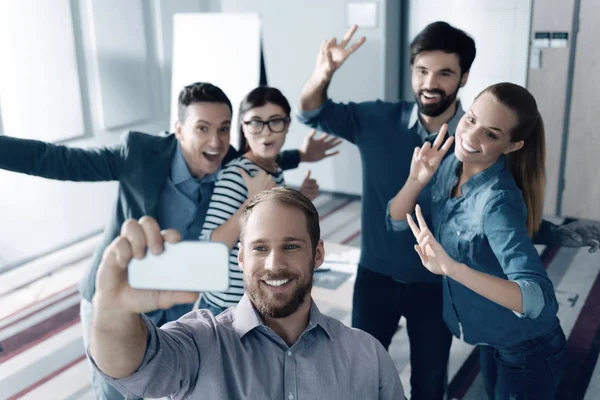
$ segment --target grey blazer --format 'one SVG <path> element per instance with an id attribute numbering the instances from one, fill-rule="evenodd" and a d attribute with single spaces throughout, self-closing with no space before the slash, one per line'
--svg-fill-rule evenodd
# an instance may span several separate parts
<path id="1" fill-rule="evenodd" d="M 90 302 L 95 292 L 95 283 L 97 271 L 105 248 L 119 235 L 122 224 L 128 218 L 138 219 L 146 215 L 157 218 L 158 203 L 162 189 L 169 174 L 172 158 L 178 142 L 174 134 L 159 136 L 130 131 L 124 134 L 117 145 L 92 149 L 75 148 L 47 143 L 39 141 L 0 136 L 0 168 L 16 172 L 57 180 L 80 181 L 119 181 L 118 194 L 112 214 L 105 228 L 102 242 L 95 252 L 91 263 L 78 286 L 82 296 Z M 280 163 L 283 169 L 296 168 L 300 161 L 299 151 L 287 151 L 282 153 Z M 223 165 L 239 155 L 231 145 L 223 163 Z"/>

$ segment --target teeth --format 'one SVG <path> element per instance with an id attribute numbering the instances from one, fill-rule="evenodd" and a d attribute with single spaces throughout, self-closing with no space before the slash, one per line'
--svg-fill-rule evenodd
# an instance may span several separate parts
<path id="1" fill-rule="evenodd" d="M 463 141 L 462 143 L 462 147 L 467 151 L 471 153 L 473 153 L 477 152 L 477 150 L 469 146 Z"/>
<path id="2" fill-rule="evenodd" d="M 424 97 L 428 98 L 426 99 L 432 99 L 437 98 L 440 96 L 437 94 L 431 94 L 423 93 Z"/>
<path id="3" fill-rule="evenodd" d="M 267 283 L 270 286 L 274 286 L 276 287 L 281 286 L 285 284 L 290 280 L 288 279 L 284 279 L 286 280 L 268 280 L 263 282 Z"/>
<path id="4" fill-rule="evenodd" d="M 213 156 L 218 156 L 219 154 L 219 152 L 204 152 L 207 154 Z"/>

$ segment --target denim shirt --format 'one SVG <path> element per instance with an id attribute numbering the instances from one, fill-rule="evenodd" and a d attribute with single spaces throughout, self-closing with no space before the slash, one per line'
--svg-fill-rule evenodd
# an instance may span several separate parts
<path id="1" fill-rule="evenodd" d="M 418 201 L 434 235 L 451 258 L 483 273 L 515 282 L 519 285 L 523 298 L 523 314 L 516 313 L 486 298 L 448 277 L 444 277 L 443 287 L 444 297 L 443 317 L 454 336 L 461 337 L 461 330 L 466 342 L 472 344 L 486 344 L 496 347 L 509 346 L 547 333 L 558 325 L 558 306 L 553 287 L 530 237 L 525 224 L 527 213 L 523 197 L 510 172 L 503 157 L 487 169 L 470 178 L 461 188 L 462 196 L 453 198 L 451 194 L 458 181 L 463 164 L 451 153 L 442 163 L 438 171 L 426 189 L 421 194 Z M 396 221 L 391 219 L 388 206 L 388 228 L 395 231 L 408 229 L 407 221 Z"/>

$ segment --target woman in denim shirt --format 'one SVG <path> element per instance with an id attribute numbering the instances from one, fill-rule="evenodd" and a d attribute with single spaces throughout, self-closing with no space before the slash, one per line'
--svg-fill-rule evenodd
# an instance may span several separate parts
<path id="1" fill-rule="evenodd" d="M 446 129 L 441 131 L 434 143 L 415 149 L 409 179 L 389 205 L 388 223 L 392 230 L 411 229 L 417 240 L 415 248 L 426 268 L 433 273 L 444 276 L 444 319 L 453 334 L 468 343 L 479 345 L 482 373 L 489 399 L 553 399 L 562 376 L 566 360 L 566 340 L 556 315 L 558 306 L 553 287 L 531 239 L 540 225 L 545 181 L 544 173 L 545 151 L 543 122 L 534 98 L 525 88 L 509 83 L 501 83 L 486 88 L 476 99 L 457 127 L 455 152 L 444 158 L 455 138 L 451 137 L 442 145 Z M 416 211 L 417 224 L 409 214 Z"/>

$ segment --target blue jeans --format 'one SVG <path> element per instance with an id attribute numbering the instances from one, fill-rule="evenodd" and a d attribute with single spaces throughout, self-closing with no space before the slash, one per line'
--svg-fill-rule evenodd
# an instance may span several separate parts
<path id="1" fill-rule="evenodd" d="M 404 316 L 407 321 L 407 332 L 410 344 L 411 382 L 411 400 L 443 400 L 447 382 L 447 367 L 452 340 L 452 336 L 442 317 L 443 298 L 442 285 L 433 283 L 404 283 L 359 266 L 354 288 L 352 318 L 352 326 L 367 332 L 380 341 L 387 350 L 397 329 L 400 318 Z"/>
<path id="2" fill-rule="evenodd" d="M 487 394 L 490 400 L 549 400 L 554 399 L 557 390 L 564 373 L 567 359 L 567 343 L 562 328 L 558 326 L 547 334 L 509 347 L 497 348 L 483 345 L 479 345 L 481 370 Z"/>

